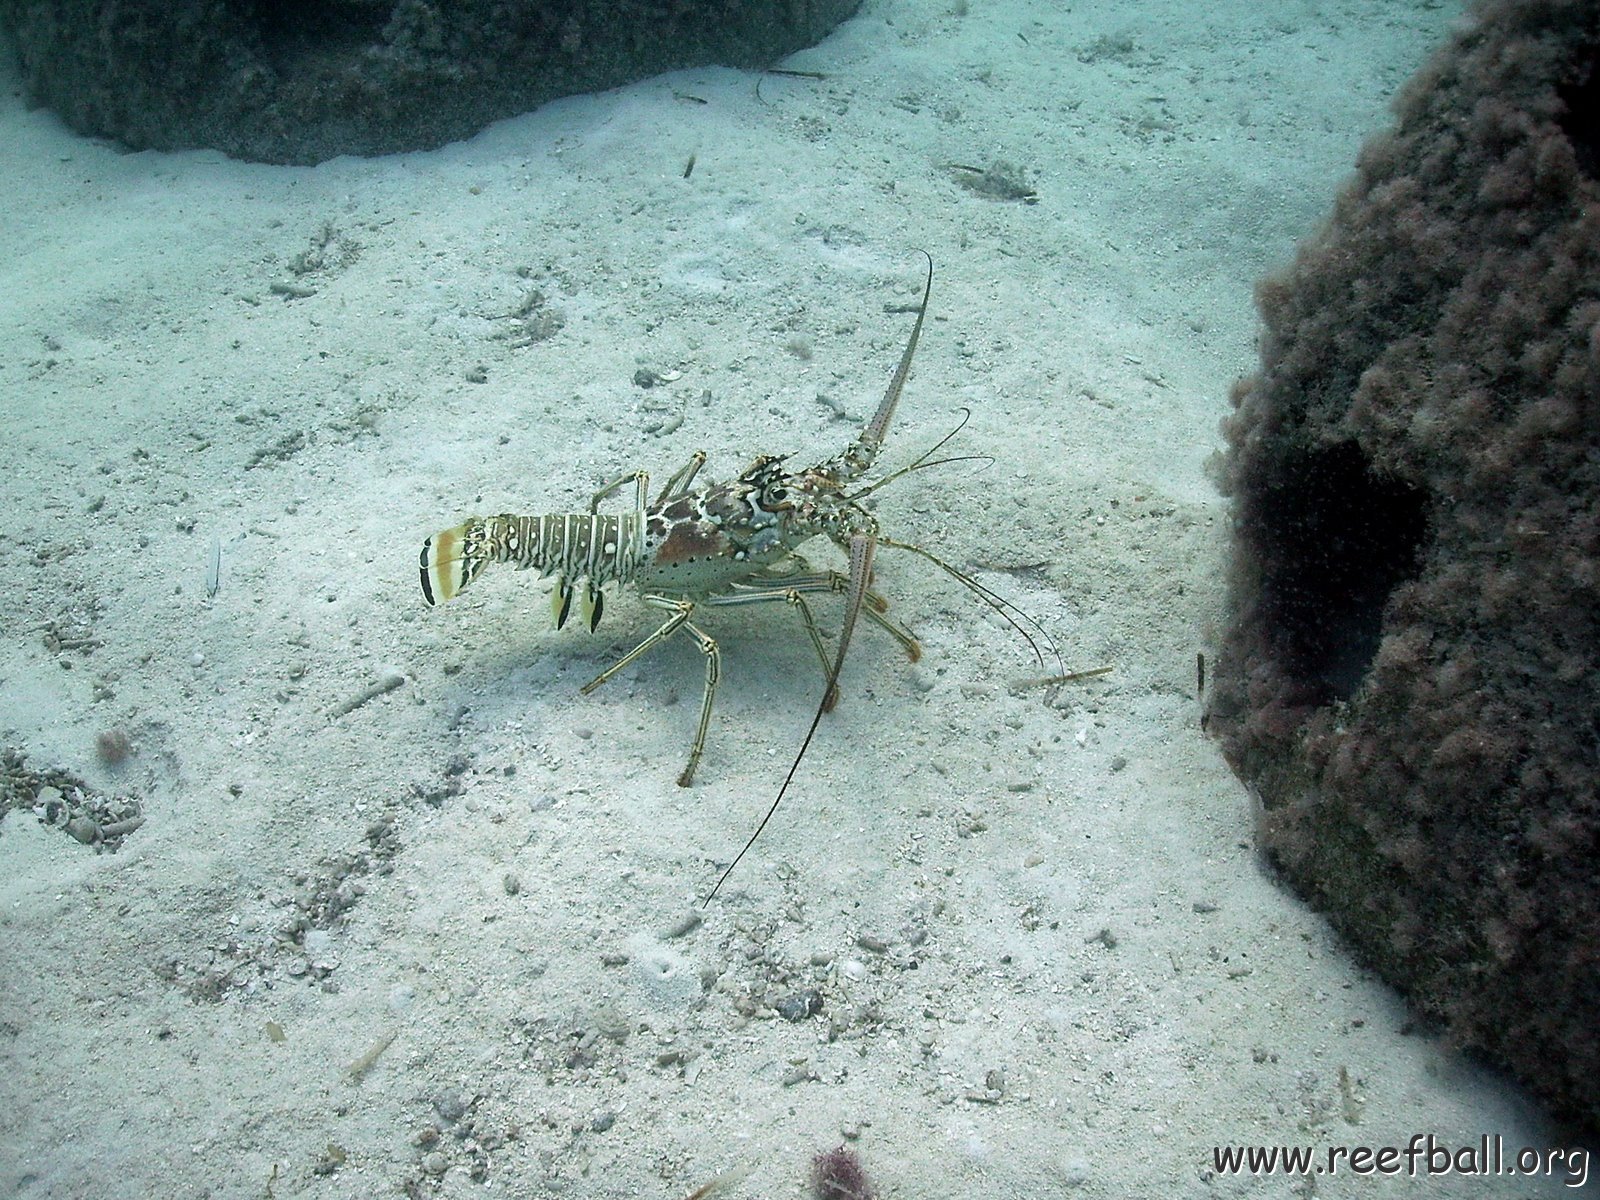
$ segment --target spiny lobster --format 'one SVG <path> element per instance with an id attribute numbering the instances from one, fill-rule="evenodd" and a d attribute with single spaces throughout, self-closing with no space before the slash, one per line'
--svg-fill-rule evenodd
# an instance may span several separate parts
<path id="1" fill-rule="evenodd" d="M 863 613 L 897 640 L 913 662 L 921 655 L 916 637 L 885 615 L 889 604 L 871 585 L 875 550 L 882 546 L 908 550 L 930 560 L 972 590 L 1021 632 L 1039 658 L 1038 647 L 1012 616 L 1012 604 L 920 546 L 888 539 L 861 500 L 901 475 L 937 463 L 930 460 L 954 432 L 905 468 L 851 491 L 874 464 L 912 365 L 931 295 L 933 261 L 927 254 L 929 268 L 916 319 L 891 382 L 868 425 L 843 453 L 802 471 L 784 469 L 788 456 L 762 455 L 732 481 L 692 488 L 707 456 L 697 451 L 650 503 L 648 474 L 642 470 L 623 475 L 595 492 L 587 512 L 533 516 L 508 514 L 470 519 L 424 541 L 420 558 L 421 586 L 429 605 L 452 599 L 492 562 L 508 562 L 555 578 L 552 605 L 556 627 L 565 625 L 576 593 L 582 619 L 592 632 L 600 622 L 607 584 L 632 585 L 646 604 L 667 614 L 659 628 L 580 689 L 587 695 L 682 629 L 692 636 L 706 661 L 703 697 L 689 758 L 677 782 L 688 787 L 702 756 L 722 661 L 716 641 L 690 619 L 697 607 L 784 601 L 797 611 L 825 672 L 826 688 L 805 737 L 775 800 L 750 838 L 707 896 L 708 903 L 763 830 L 785 794 L 824 714 L 838 702 L 838 680 L 858 619 Z M 842 592 L 847 599 L 838 645 L 830 659 L 805 595 Z M 849 572 L 815 571 L 794 551 L 815 536 L 825 536 L 848 554 Z M 601 514 L 599 504 L 632 482 L 635 506 L 628 512 Z"/>

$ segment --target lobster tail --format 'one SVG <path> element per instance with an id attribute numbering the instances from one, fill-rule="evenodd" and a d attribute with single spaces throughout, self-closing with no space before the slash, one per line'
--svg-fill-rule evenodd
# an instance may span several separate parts
<path id="1" fill-rule="evenodd" d="M 428 604 L 432 605 L 452 599 L 479 574 L 492 558 L 485 551 L 482 519 L 472 518 L 466 522 L 436 534 L 425 541 L 420 554 L 420 571 L 422 591 Z"/>
<path id="2" fill-rule="evenodd" d="M 638 568 L 637 556 L 642 539 L 637 522 L 611 514 L 559 514 L 540 516 L 501 515 L 474 518 L 425 540 L 420 557 L 421 586 L 427 603 L 436 604 L 455 598 L 491 562 L 508 562 L 519 568 L 531 568 L 557 579 L 551 607 L 558 628 L 566 622 L 575 592 L 568 579 L 583 579 L 583 587 L 577 593 L 584 622 L 592 631 L 599 622 L 603 604 L 598 588 L 608 582 L 631 580 Z"/>

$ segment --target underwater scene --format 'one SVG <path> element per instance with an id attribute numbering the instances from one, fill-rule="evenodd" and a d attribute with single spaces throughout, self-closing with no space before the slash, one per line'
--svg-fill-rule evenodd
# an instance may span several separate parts
<path id="1" fill-rule="evenodd" d="M 1471 15 L 1444 1 L 864 0 L 775 61 L 711 49 L 699 67 L 661 47 L 660 68 L 476 123 L 426 94 L 406 97 L 423 148 L 380 151 L 279 112 L 256 161 L 225 135 L 164 142 L 133 107 L 75 111 L 38 87 L 25 4 L 0 5 L 0 346 L 5 604 L 0 645 L 0 1198 L 589 1197 L 709 1198 L 1546 1197 L 1590 1187 L 1585 1135 L 1385 983 L 1263 852 L 1261 798 L 1229 768 L 1204 707 L 1228 615 L 1233 508 L 1219 488 L 1231 389 L 1261 366 L 1256 286 L 1323 226 L 1402 87 Z M 391 50 L 444 54 L 449 4 L 355 4 Z"/>

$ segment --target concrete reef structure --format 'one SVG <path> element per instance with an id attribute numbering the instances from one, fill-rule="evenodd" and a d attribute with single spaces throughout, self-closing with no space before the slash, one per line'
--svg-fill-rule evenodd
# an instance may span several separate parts
<path id="1" fill-rule="evenodd" d="M 1291 882 L 1325 912 L 1364 959 L 1463 1042 L 1515 1074 L 1564 1114 L 1600 1127 L 1600 6 L 1592 0 L 1492 0 L 1402 91 L 1396 130 L 1369 142 L 1326 227 L 1302 246 L 1292 267 L 1260 284 L 1261 370 L 1235 387 L 1225 484 L 1236 516 L 1231 611 L 1207 716 L 1231 764 L 1261 801 L 1261 843 Z"/>
<path id="2" fill-rule="evenodd" d="M 564 95 L 612 88 L 661 72 L 708 65 L 761 68 L 818 41 L 858 8 L 860 0 L 714 0 L 667 4 L 651 0 L 433 0 L 0 0 L 0 20 L 12 33 L 31 102 L 50 107 L 80 133 L 111 138 L 135 149 L 216 149 L 245 160 L 306 165 L 344 154 L 371 155 L 433 148 Z"/>

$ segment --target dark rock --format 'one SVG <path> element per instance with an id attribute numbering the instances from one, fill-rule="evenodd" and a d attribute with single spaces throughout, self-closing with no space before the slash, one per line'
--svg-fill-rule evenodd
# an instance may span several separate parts
<path id="1" fill-rule="evenodd" d="M 821 1012 L 824 1007 L 824 998 L 816 989 L 806 989 L 789 995 L 778 1001 L 774 1007 L 776 1012 L 786 1021 L 799 1022 L 807 1019 Z"/>
<path id="2" fill-rule="evenodd" d="M 435 1095 L 432 1101 L 433 1107 L 441 1119 L 447 1123 L 453 1124 L 461 1119 L 469 1109 L 470 1103 L 466 1096 L 458 1090 L 449 1089 Z"/>
<path id="3" fill-rule="evenodd" d="M 1261 797 L 1263 847 L 1373 965 L 1467 1045 L 1481 1050 L 1569 1114 L 1600 1125 L 1600 395 L 1600 12 L 1593 0 L 1496 0 L 1423 69 L 1397 101 L 1398 130 L 1368 143 L 1330 222 L 1257 297 L 1266 326 L 1260 372 L 1236 387 L 1225 488 L 1234 497 L 1236 551 L 1229 627 L 1208 717 L 1235 769 Z"/>
<path id="4" fill-rule="evenodd" d="M 310 164 L 343 154 L 382 154 L 436 147 L 564 95 L 608 89 L 661 72 L 714 64 L 759 69 L 819 40 L 857 9 L 860 0 L 690 0 L 666 5 L 655 0 L 310 0 L 0 0 L 0 19 L 13 33 L 30 100 L 51 108 L 78 132 L 115 139 L 135 149 L 213 148 L 250 161 Z"/>

